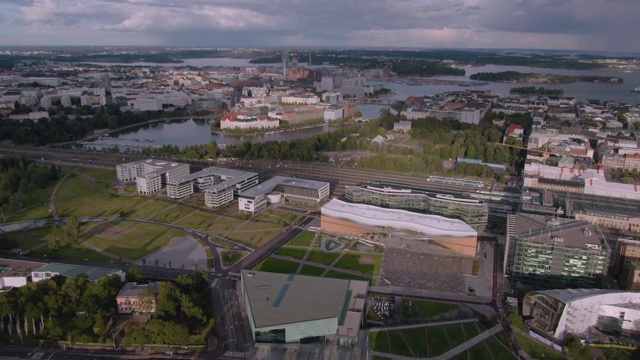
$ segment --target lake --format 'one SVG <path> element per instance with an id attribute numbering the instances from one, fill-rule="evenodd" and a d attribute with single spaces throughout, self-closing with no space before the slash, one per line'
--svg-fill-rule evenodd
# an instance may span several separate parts
<path id="1" fill-rule="evenodd" d="M 92 142 L 89 146 L 99 148 L 117 145 L 123 150 L 127 148 L 138 150 L 143 147 L 169 145 L 176 145 L 181 149 L 186 145 L 206 144 L 215 140 L 220 148 L 229 145 L 235 145 L 245 142 L 287 141 L 296 139 L 309 137 L 337 129 L 340 127 L 325 125 L 301 129 L 249 136 L 242 136 L 220 133 L 210 133 L 210 124 L 207 120 L 195 119 L 180 121 L 159 122 L 141 125 L 111 134 L 111 138 Z"/>

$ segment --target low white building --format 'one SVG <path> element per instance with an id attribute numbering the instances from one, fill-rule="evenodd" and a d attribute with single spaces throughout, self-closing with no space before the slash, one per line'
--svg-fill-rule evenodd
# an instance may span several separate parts
<path id="1" fill-rule="evenodd" d="M 239 211 L 249 213 L 256 213 L 261 211 L 266 208 L 269 204 L 281 202 L 283 200 L 294 203 L 303 204 L 307 206 L 317 206 L 325 201 L 329 198 L 330 186 L 329 182 L 324 182 L 304 179 L 279 176 L 276 176 L 239 194 L 239 201 L 238 203 Z"/>
<path id="2" fill-rule="evenodd" d="M 137 192 L 144 194 L 151 194 L 160 191 L 165 185 L 190 174 L 190 168 L 188 164 L 152 159 L 146 159 L 129 163 L 116 165 L 117 179 L 122 182 L 136 181 Z"/>

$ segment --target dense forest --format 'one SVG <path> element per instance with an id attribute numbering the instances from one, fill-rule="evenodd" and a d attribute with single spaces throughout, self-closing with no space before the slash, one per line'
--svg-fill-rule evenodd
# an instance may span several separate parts
<path id="1" fill-rule="evenodd" d="M 0 342 L 23 339 L 38 339 L 90 343 L 114 343 L 108 324 L 110 319 L 116 312 L 116 297 L 123 284 L 118 276 L 105 277 L 95 282 L 89 281 L 84 273 L 74 279 L 58 276 L 50 279 L 27 285 L 9 292 L 0 292 L 0 320 L 3 324 L 1 331 Z M 150 315 L 150 321 L 146 324 L 136 321 L 129 321 L 123 325 L 122 335 L 124 346 L 143 346 L 147 344 L 198 345 L 206 343 L 206 335 L 214 325 L 207 279 L 203 271 L 192 275 L 180 275 L 175 282 L 164 281 L 159 283 L 156 306 L 156 312 Z M 139 275 L 127 274 L 127 280 L 145 282 Z M 139 269 L 133 268 L 132 274 L 139 273 Z"/>
<path id="2" fill-rule="evenodd" d="M 31 163 L 24 157 L 17 158 L 13 157 L 0 158 L 0 205 L 2 212 L 3 219 L 7 219 L 15 214 L 19 208 L 28 207 L 32 205 L 38 205 L 43 200 L 39 195 L 37 190 L 46 188 L 57 181 L 59 176 L 59 171 L 54 165 L 48 166 L 39 166 Z"/>

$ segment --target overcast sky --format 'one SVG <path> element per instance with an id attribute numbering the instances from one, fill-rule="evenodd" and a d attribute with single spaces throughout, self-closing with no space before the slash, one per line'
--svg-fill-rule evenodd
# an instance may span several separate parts
<path id="1" fill-rule="evenodd" d="M 507 48 L 593 50 L 632 53 L 640 52 L 640 0 L 0 0 L 0 45 L 157 45 L 231 47 L 287 46 L 465 48 Z"/>

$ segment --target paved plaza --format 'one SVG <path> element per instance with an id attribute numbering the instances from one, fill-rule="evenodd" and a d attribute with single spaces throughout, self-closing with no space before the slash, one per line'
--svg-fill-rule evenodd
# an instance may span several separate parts
<path id="1" fill-rule="evenodd" d="M 423 290 L 433 290 L 452 293 L 466 293 L 465 282 L 463 278 L 462 265 L 462 257 L 458 256 L 418 252 L 395 248 L 387 248 L 383 256 L 383 261 L 381 275 L 382 280 L 385 285 L 396 287 L 404 287 Z"/>

